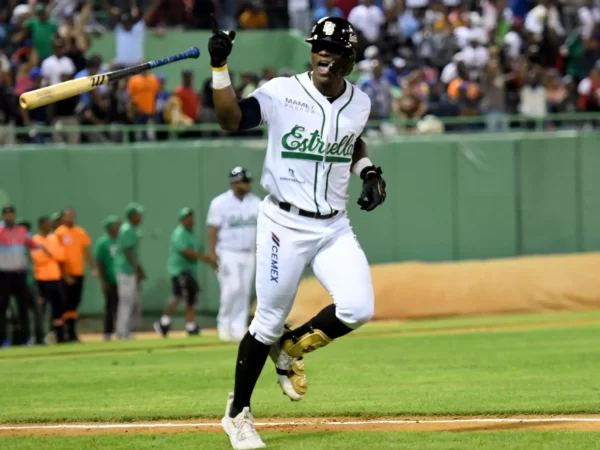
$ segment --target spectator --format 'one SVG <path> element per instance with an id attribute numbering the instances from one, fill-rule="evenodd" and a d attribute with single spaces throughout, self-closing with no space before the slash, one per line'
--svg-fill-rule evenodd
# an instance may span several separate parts
<path id="1" fill-rule="evenodd" d="M 577 13 L 579 22 L 581 29 L 581 35 L 584 40 L 592 39 L 596 29 L 600 23 L 600 7 L 595 0 L 584 0 L 582 6 L 579 7 Z"/>
<path id="2" fill-rule="evenodd" d="M 156 97 L 161 87 L 160 82 L 156 76 L 149 72 L 144 72 L 130 78 L 127 83 L 127 91 L 129 96 L 128 109 L 129 116 L 133 123 L 137 125 L 146 125 L 154 119 L 156 108 Z M 137 140 L 141 140 L 141 134 L 138 132 Z M 149 137 L 146 133 L 144 136 Z"/>
<path id="3" fill-rule="evenodd" d="M 13 67 L 16 69 L 14 93 L 17 97 L 29 90 L 32 84 L 31 75 L 30 77 L 31 71 L 39 65 L 39 61 L 37 57 L 37 54 L 34 49 L 30 46 L 30 42 L 27 42 L 27 46 L 21 48 L 14 54 L 12 59 L 13 63 Z"/>
<path id="4" fill-rule="evenodd" d="M 94 55 L 89 58 L 86 64 L 86 68 L 76 73 L 74 77 L 75 79 L 84 78 L 89 76 L 93 76 L 103 72 L 101 71 L 102 61 L 101 57 L 98 55 Z M 108 87 L 104 85 L 90 92 L 87 92 L 80 95 L 80 101 L 85 107 L 89 107 L 93 96 L 97 97 L 108 91 Z"/>
<path id="5" fill-rule="evenodd" d="M 490 60 L 482 76 L 481 83 L 482 98 L 481 105 L 481 111 L 486 117 L 487 127 L 488 131 L 505 131 L 508 127 L 508 122 L 506 119 L 506 77 L 501 73 L 499 63 L 495 60 Z"/>
<path id="6" fill-rule="evenodd" d="M 48 17 L 47 7 L 44 3 L 39 3 L 34 7 L 35 15 L 24 22 L 22 30 L 14 37 L 13 42 L 20 42 L 28 32 L 41 62 L 52 54 L 53 47 L 52 45 L 54 37 L 58 31 L 58 26 L 56 22 Z"/>
<path id="7" fill-rule="evenodd" d="M 197 122 L 200 115 L 200 105 L 198 96 L 193 87 L 193 72 L 190 70 L 184 70 L 182 73 L 182 84 L 176 88 L 173 94 L 175 96 L 181 101 L 181 106 L 182 112 L 194 122 Z"/>
<path id="8" fill-rule="evenodd" d="M 156 107 L 155 107 L 157 118 L 159 124 L 166 124 L 164 113 L 165 113 L 165 106 L 168 100 L 171 96 L 171 93 L 167 90 L 166 85 L 166 76 L 162 73 L 158 73 L 157 78 L 160 84 L 159 86 L 159 90 L 156 96 Z"/>
<path id="9" fill-rule="evenodd" d="M 400 36 L 407 38 L 411 38 L 421 29 L 423 16 L 422 9 L 406 9 L 399 14 L 398 21 L 398 27 Z"/>
<path id="10" fill-rule="evenodd" d="M 336 6 L 336 0 L 325 0 L 324 5 L 315 9 L 313 16 L 313 24 L 325 17 L 336 17 L 343 18 L 344 15 L 341 9 Z"/>
<path id="11" fill-rule="evenodd" d="M 477 80 L 484 69 L 488 64 L 490 56 L 487 48 L 482 45 L 480 33 L 475 30 L 471 30 L 469 39 L 469 43 L 461 52 L 465 66 L 469 72 L 469 76 L 471 80 Z"/>
<path id="12" fill-rule="evenodd" d="M 86 125 L 90 126 L 94 125 L 103 127 L 109 124 L 110 116 L 110 99 L 107 94 L 93 96 L 91 101 L 85 105 L 82 104 L 81 121 L 82 125 Z M 97 143 L 106 143 L 110 140 L 106 131 L 87 131 L 83 134 L 88 142 Z"/>
<path id="13" fill-rule="evenodd" d="M 544 118 L 547 114 L 546 89 L 542 83 L 543 69 L 540 65 L 533 65 L 531 69 L 527 73 L 525 77 L 525 83 L 521 89 L 520 96 L 521 102 L 520 109 L 522 115 L 532 118 Z M 533 121 L 528 123 L 531 127 L 535 125 Z"/>
<path id="14" fill-rule="evenodd" d="M 266 67 L 263 71 L 263 75 L 261 80 L 260 80 L 258 84 L 258 88 L 262 87 L 263 85 L 274 78 L 275 78 L 276 74 L 277 74 L 274 68 L 270 67 Z"/>
<path id="15" fill-rule="evenodd" d="M 578 92 L 579 96 L 578 109 L 583 112 L 600 112 L 600 60 L 599 60 L 588 76 L 581 81 L 578 86 Z"/>
<path id="16" fill-rule="evenodd" d="M 267 15 L 263 9 L 262 6 L 258 0 L 252 0 L 243 6 L 243 11 L 240 16 L 239 21 L 240 27 L 244 29 L 257 29 L 266 28 L 267 24 Z"/>
<path id="17" fill-rule="evenodd" d="M 565 34 L 565 31 L 562 25 L 558 11 L 555 5 L 549 0 L 537 0 L 537 5 L 528 12 L 525 18 L 525 29 L 530 35 L 531 42 L 541 43 L 544 40 L 547 32 L 561 36 Z"/>
<path id="18" fill-rule="evenodd" d="M 390 117 L 392 106 L 392 99 L 391 84 L 383 75 L 383 67 L 380 61 L 374 59 L 371 63 L 371 73 L 368 79 L 363 82 L 360 87 L 367 94 L 371 100 L 371 112 L 370 119 L 378 120 L 387 119 Z"/>
<path id="19" fill-rule="evenodd" d="M 113 21 L 117 22 L 114 28 L 116 39 L 116 55 L 115 62 L 121 66 L 130 66 L 141 63 L 144 59 L 144 47 L 146 27 L 162 0 L 154 0 L 151 6 L 140 18 L 137 9 L 127 12 L 123 12 L 118 8 L 112 8 L 110 12 Z"/>
<path id="20" fill-rule="evenodd" d="M 373 0 L 362 0 L 362 3 L 353 8 L 348 18 L 349 22 L 353 25 L 363 38 L 363 45 L 367 46 L 371 44 L 376 44 L 381 34 L 381 27 L 385 24 L 386 20 L 382 9 L 374 4 Z"/>
<path id="21" fill-rule="evenodd" d="M 240 85 L 237 90 L 238 98 L 242 99 L 246 97 L 257 89 L 257 84 L 255 75 L 248 71 L 243 71 L 241 74 L 241 81 Z"/>
<path id="22" fill-rule="evenodd" d="M 43 76 L 47 85 L 53 85 L 68 80 L 74 76 L 76 72 L 76 69 L 72 59 L 65 54 L 66 48 L 66 43 L 64 39 L 60 37 L 55 37 L 53 40 L 53 53 L 43 60 L 41 67 Z"/>
<path id="23" fill-rule="evenodd" d="M 559 72 L 552 70 L 547 73 L 545 81 L 547 109 L 550 114 L 566 113 L 566 106 L 568 94 L 567 90 L 561 79 Z"/>
<path id="24" fill-rule="evenodd" d="M 55 230 L 54 234 L 64 249 L 65 254 L 62 274 L 65 285 L 65 305 L 63 319 L 66 325 L 66 340 L 72 342 L 79 342 L 76 326 L 79 317 L 78 308 L 82 299 L 85 276 L 85 262 L 92 268 L 94 278 L 98 278 L 96 265 L 91 250 L 91 241 L 86 230 L 76 224 L 76 214 L 72 208 L 65 208 L 62 213 L 62 225 Z"/>
<path id="25" fill-rule="evenodd" d="M 525 43 L 525 38 L 523 30 L 523 20 L 517 17 L 513 21 L 509 31 L 506 34 L 503 39 L 503 44 L 504 54 L 509 64 L 515 63 L 521 57 Z"/>
<path id="26" fill-rule="evenodd" d="M 310 0 L 287 0 L 288 13 L 289 13 L 290 28 L 300 31 L 304 35 L 308 34 L 312 27 L 312 21 L 310 5 Z"/>
<path id="27" fill-rule="evenodd" d="M 459 62 L 457 67 L 458 75 L 448 86 L 447 93 L 449 99 L 457 106 L 459 115 L 464 116 L 471 116 L 476 115 L 479 111 L 479 103 L 481 92 L 478 85 L 469 79 L 469 74 L 463 62 Z"/>
<path id="28" fill-rule="evenodd" d="M 43 106 L 32 110 L 19 109 L 22 115 L 23 125 L 29 128 L 29 136 L 32 142 L 32 143 L 41 144 L 45 142 L 45 135 L 36 130 L 39 127 L 45 127 L 50 125 L 50 106 Z M 27 91 L 38 89 L 41 87 L 43 78 L 41 69 L 37 68 L 33 68 L 28 75 L 30 78 L 30 85 Z"/>
<path id="29" fill-rule="evenodd" d="M 83 70 L 86 65 L 85 55 L 89 48 L 90 42 L 88 37 L 84 30 L 84 27 L 92 11 L 93 3 L 91 0 L 87 0 L 79 15 L 76 20 L 73 10 L 66 10 L 64 14 L 65 20 L 65 24 L 59 28 L 59 35 L 64 38 L 68 46 L 67 55 L 73 60 L 76 67 L 76 72 Z"/>
<path id="30" fill-rule="evenodd" d="M 413 71 L 402 83 L 402 94 L 394 103 L 394 111 L 400 118 L 409 119 L 421 118 L 427 111 L 427 97 L 428 89 L 423 80 L 423 76 L 421 71 Z"/>

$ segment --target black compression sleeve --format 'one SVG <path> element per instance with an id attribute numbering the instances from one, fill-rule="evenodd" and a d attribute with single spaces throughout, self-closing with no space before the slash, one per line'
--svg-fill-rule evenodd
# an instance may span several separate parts
<path id="1" fill-rule="evenodd" d="M 238 103 L 240 107 L 242 113 L 240 122 L 238 127 L 238 131 L 242 131 L 251 129 L 256 127 L 260 125 L 262 118 L 261 112 L 260 105 L 257 99 L 253 97 L 249 97 L 239 101 Z"/>

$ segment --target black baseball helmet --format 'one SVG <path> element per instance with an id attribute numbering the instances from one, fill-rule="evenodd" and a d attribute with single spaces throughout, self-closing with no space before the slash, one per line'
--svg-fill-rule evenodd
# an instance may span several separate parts
<path id="1" fill-rule="evenodd" d="M 239 167 L 236 167 L 230 172 L 229 177 L 230 182 L 234 183 L 237 182 L 244 182 L 248 183 L 252 181 L 252 178 L 250 172 L 242 167 L 238 166 Z"/>
<path id="2" fill-rule="evenodd" d="M 316 53 L 320 50 L 321 46 L 326 46 L 334 50 L 342 55 L 343 59 L 341 68 L 343 76 L 349 75 L 352 72 L 356 57 L 356 50 L 358 43 L 357 33 L 351 23 L 345 19 L 336 17 L 324 17 L 317 22 L 312 28 L 311 35 L 306 41 L 312 45 L 312 51 Z"/>

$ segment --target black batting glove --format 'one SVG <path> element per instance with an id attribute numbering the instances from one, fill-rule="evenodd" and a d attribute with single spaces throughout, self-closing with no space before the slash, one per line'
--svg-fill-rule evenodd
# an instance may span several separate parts
<path id="1" fill-rule="evenodd" d="M 234 30 L 227 32 L 218 29 L 218 25 L 214 15 L 211 15 L 212 29 L 213 35 L 209 38 L 208 45 L 208 50 L 210 57 L 210 63 L 212 68 L 220 68 L 226 65 L 227 61 L 227 58 L 231 53 L 236 33 Z"/>
<path id="2" fill-rule="evenodd" d="M 357 203 L 361 206 L 361 210 L 371 211 L 384 202 L 386 198 L 386 185 L 385 181 L 382 177 L 382 172 L 381 168 L 373 166 L 364 168 L 361 172 L 360 177 L 363 181 L 362 191 Z"/>

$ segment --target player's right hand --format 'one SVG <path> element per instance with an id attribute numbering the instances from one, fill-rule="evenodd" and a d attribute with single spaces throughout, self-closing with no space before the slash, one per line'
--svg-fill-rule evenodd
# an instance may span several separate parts
<path id="1" fill-rule="evenodd" d="M 234 30 L 226 32 L 218 29 L 218 25 L 214 15 L 211 15 L 212 29 L 213 34 L 208 42 L 208 49 L 210 56 L 210 63 L 212 68 L 220 68 L 226 65 L 227 61 L 227 58 L 231 53 L 236 33 Z"/>

